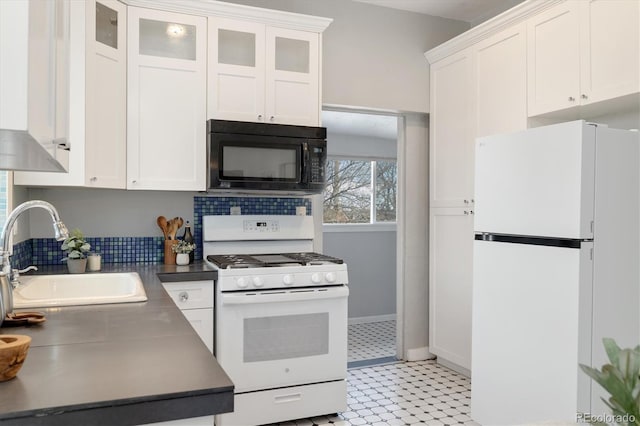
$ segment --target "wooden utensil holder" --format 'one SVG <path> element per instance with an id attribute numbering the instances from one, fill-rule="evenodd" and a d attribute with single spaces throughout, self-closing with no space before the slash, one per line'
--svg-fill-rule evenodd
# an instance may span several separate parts
<path id="1" fill-rule="evenodd" d="M 164 264 L 167 265 L 175 265 L 176 263 L 176 254 L 172 250 L 173 245 L 178 244 L 178 240 L 164 240 Z"/>

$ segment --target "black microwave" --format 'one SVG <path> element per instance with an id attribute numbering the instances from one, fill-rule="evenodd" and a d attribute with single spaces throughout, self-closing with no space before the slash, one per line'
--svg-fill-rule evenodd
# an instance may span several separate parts
<path id="1" fill-rule="evenodd" d="M 261 191 L 313 193 L 321 193 L 325 188 L 326 146 L 326 128 L 219 120 L 211 120 L 207 121 L 208 155 L 208 191 Z"/>

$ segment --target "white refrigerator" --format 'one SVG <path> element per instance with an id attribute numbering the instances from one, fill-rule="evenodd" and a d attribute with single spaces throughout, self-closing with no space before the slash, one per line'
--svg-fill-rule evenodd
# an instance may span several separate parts
<path id="1" fill-rule="evenodd" d="M 473 279 L 471 417 L 482 425 L 514 425 L 546 421 L 577 421 L 579 413 L 604 414 L 609 412 L 600 399 L 607 394 L 578 368 L 580 363 L 600 367 L 608 361 L 602 343 L 602 337 L 613 337 L 621 347 L 634 347 L 640 343 L 640 284 L 639 133 L 579 121 L 573 121 L 514 133 L 480 138 L 476 142 L 474 274 Z"/>

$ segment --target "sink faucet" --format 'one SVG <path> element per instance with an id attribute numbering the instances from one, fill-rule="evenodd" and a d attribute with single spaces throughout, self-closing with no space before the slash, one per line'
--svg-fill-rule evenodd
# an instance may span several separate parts
<path id="1" fill-rule="evenodd" d="M 60 241 L 66 239 L 69 235 L 66 227 L 60 219 L 58 212 L 53 205 L 45 201 L 39 200 L 31 200 L 23 203 L 16 207 L 9 215 L 0 235 L 0 243 L 1 247 L 0 256 L 0 261 L 2 266 L 0 272 L 0 325 L 6 314 L 13 310 L 11 281 L 14 281 L 14 277 L 15 273 L 10 264 L 10 238 L 16 221 L 19 215 L 25 211 L 35 207 L 43 208 L 48 211 L 52 219 L 56 240 Z"/>

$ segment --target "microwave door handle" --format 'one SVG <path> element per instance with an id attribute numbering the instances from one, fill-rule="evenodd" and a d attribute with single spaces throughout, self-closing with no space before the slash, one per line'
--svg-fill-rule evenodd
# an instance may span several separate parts
<path id="1" fill-rule="evenodd" d="M 310 181 L 308 174 L 308 170 L 310 159 L 309 145 L 308 142 L 302 143 L 302 164 L 300 181 L 303 183 L 306 183 Z"/>
<path id="2" fill-rule="evenodd" d="M 283 292 L 278 292 L 270 293 L 266 292 L 254 293 L 245 293 L 231 294 L 227 293 L 222 295 L 222 305 L 240 305 L 283 302 L 299 302 L 303 301 L 316 300 L 340 298 L 346 298 L 349 293 L 348 286 L 337 286 L 329 289 L 295 290 Z"/>

